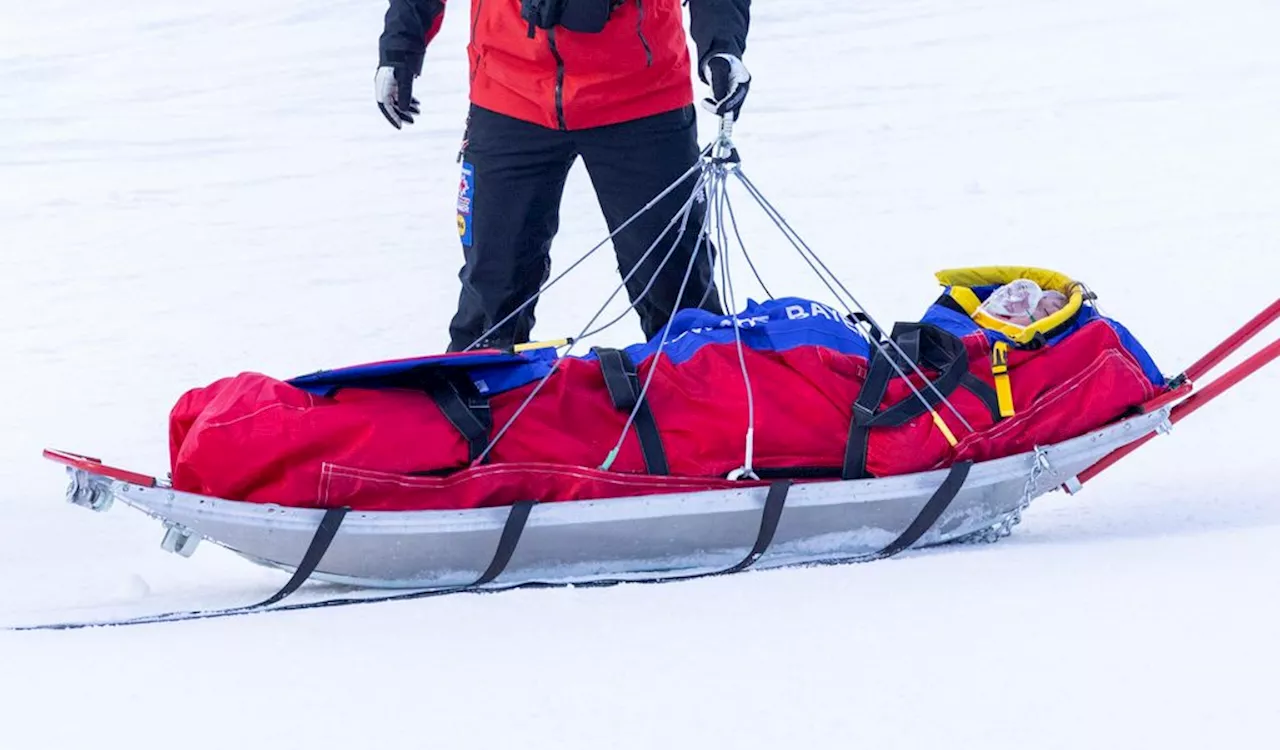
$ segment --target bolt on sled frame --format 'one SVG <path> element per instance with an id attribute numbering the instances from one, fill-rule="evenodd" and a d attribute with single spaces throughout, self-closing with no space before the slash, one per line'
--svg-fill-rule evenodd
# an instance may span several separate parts
<path id="1" fill-rule="evenodd" d="M 153 476 L 112 467 L 87 456 L 48 449 L 44 457 L 64 465 L 70 476 L 67 501 L 97 511 L 106 511 L 117 500 L 157 519 L 164 525 L 162 548 L 189 557 L 203 538 L 257 563 L 293 573 L 285 588 L 264 602 L 234 609 L 168 613 L 108 623 L 66 623 L 33 627 L 58 628 L 194 619 L 269 610 L 323 606 L 525 586 L 680 580 L 757 568 L 876 560 L 910 549 L 959 542 L 993 542 L 1009 534 L 1032 499 L 1059 488 L 1074 493 L 1097 474 L 1279 356 L 1280 338 L 1202 389 L 1194 388 L 1201 378 L 1280 316 L 1278 300 L 1175 379 L 1157 396 L 1118 421 L 1082 435 L 1016 455 L 918 473 L 867 479 L 761 481 L 753 469 L 753 418 L 748 418 L 743 465 L 728 478 L 744 480 L 741 487 L 701 491 L 461 510 L 373 511 L 287 507 L 203 496 L 180 491 Z M 851 316 L 883 330 L 742 173 L 731 139 L 732 120 L 723 120 L 720 134 L 693 168 L 640 212 L 648 210 L 686 178 L 699 176 L 689 201 L 668 227 L 684 232 L 692 203 L 701 192 L 718 220 L 717 240 L 727 249 L 725 181 L 737 177 Z M 277 605 L 309 579 L 396 592 Z M 602 307 L 577 336 L 554 344 L 569 347 L 613 323 L 593 328 L 606 308 Z M 940 416 L 913 384 L 912 391 L 955 445 Z M 719 259 L 724 293 L 734 296 L 728 260 Z M 892 338 L 867 337 L 878 348 L 897 347 Z M 584 260 L 585 256 L 539 290 L 534 299 Z M 896 362 L 913 360 L 889 356 L 899 376 L 911 382 Z M 632 222 L 631 218 L 589 252 L 588 256 Z M 667 338 L 664 330 L 656 356 L 660 357 Z M 598 469 L 607 471 L 617 451 Z M 700 235 L 711 235 L 705 221 Z"/>

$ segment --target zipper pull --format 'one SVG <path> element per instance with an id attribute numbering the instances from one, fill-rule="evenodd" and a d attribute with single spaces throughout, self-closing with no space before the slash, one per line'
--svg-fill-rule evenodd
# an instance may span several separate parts
<path id="1" fill-rule="evenodd" d="M 461 141 L 459 150 L 457 156 L 456 163 L 461 164 L 465 157 L 465 152 L 469 142 L 469 135 L 471 120 L 471 115 L 469 111 L 464 124 L 464 130 Z"/>

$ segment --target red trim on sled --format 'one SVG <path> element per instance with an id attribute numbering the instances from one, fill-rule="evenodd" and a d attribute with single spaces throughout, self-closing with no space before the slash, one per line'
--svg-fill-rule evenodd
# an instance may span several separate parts
<path id="1" fill-rule="evenodd" d="M 157 480 L 151 476 L 106 465 L 99 459 L 68 452 L 50 449 L 44 449 L 42 456 L 49 460 L 94 474 L 136 485 L 147 487 L 153 487 L 157 486 Z"/>
<path id="2" fill-rule="evenodd" d="M 1171 403 L 1180 401 L 1192 393 L 1194 387 L 1191 382 L 1185 382 L 1177 387 L 1167 390 L 1137 407 L 1137 414 L 1148 414 L 1158 410 Z"/>

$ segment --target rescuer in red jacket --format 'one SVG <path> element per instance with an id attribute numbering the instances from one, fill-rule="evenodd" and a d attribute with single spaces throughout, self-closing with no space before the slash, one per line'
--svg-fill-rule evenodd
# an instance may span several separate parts
<path id="1" fill-rule="evenodd" d="M 576 158 L 582 156 L 611 232 L 679 178 L 699 158 L 691 64 L 680 0 L 472 0 L 470 23 L 470 108 L 464 140 L 457 212 L 464 259 L 458 308 L 450 326 L 451 352 L 471 345 L 505 347 L 528 341 L 534 323 L 533 304 L 481 342 L 479 338 L 534 295 L 550 275 L 550 244 L 558 229 L 560 201 L 567 175 Z M 646 337 L 655 336 L 677 309 L 696 306 L 722 314 L 712 275 L 711 250 L 703 243 L 682 299 L 676 300 L 702 224 L 702 203 L 697 202 L 679 246 L 653 278 L 677 231 L 672 230 L 626 285 Z M 748 28 L 750 0 L 687 0 L 699 76 L 712 90 L 703 105 L 716 114 L 738 116 L 751 79 L 742 61 Z M 389 122 L 398 129 L 421 111 L 411 89 L 422 68 L 425 47 L 441 28 L 446 0 L 390 0 L 375 81 L 376 102 Z M 628 274 L 687 200 L 693 178 L 613 238 L 620 271 Z"/>

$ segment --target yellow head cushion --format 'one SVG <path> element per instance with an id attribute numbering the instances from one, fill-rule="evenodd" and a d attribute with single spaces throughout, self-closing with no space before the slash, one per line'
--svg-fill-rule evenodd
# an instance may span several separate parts
<path id="1" fill-rule="evenodd" d="M 987 266 L 938 271 L 935 275 L 940 284 L 949 288 L 949 295 L 982 327 L 999 331 L 1018 344 L 1030 343 L 1037 334 L 1045 334 L 1072 319 L 1083 305 L 1082 286 L 1064 274 L 1042 268 L 1011 266 Z M 1067 303 L 1062 309 L 1025 327 L 1019 326 L 992 316 L 979 309 L 982 301 L 972 289 L 973 287 L 998 286 L 1013 282 L 1019 279 L 1027 279 L 1036 283 L 1041 289 L 1058 291 L 1067 297 Z"/>

